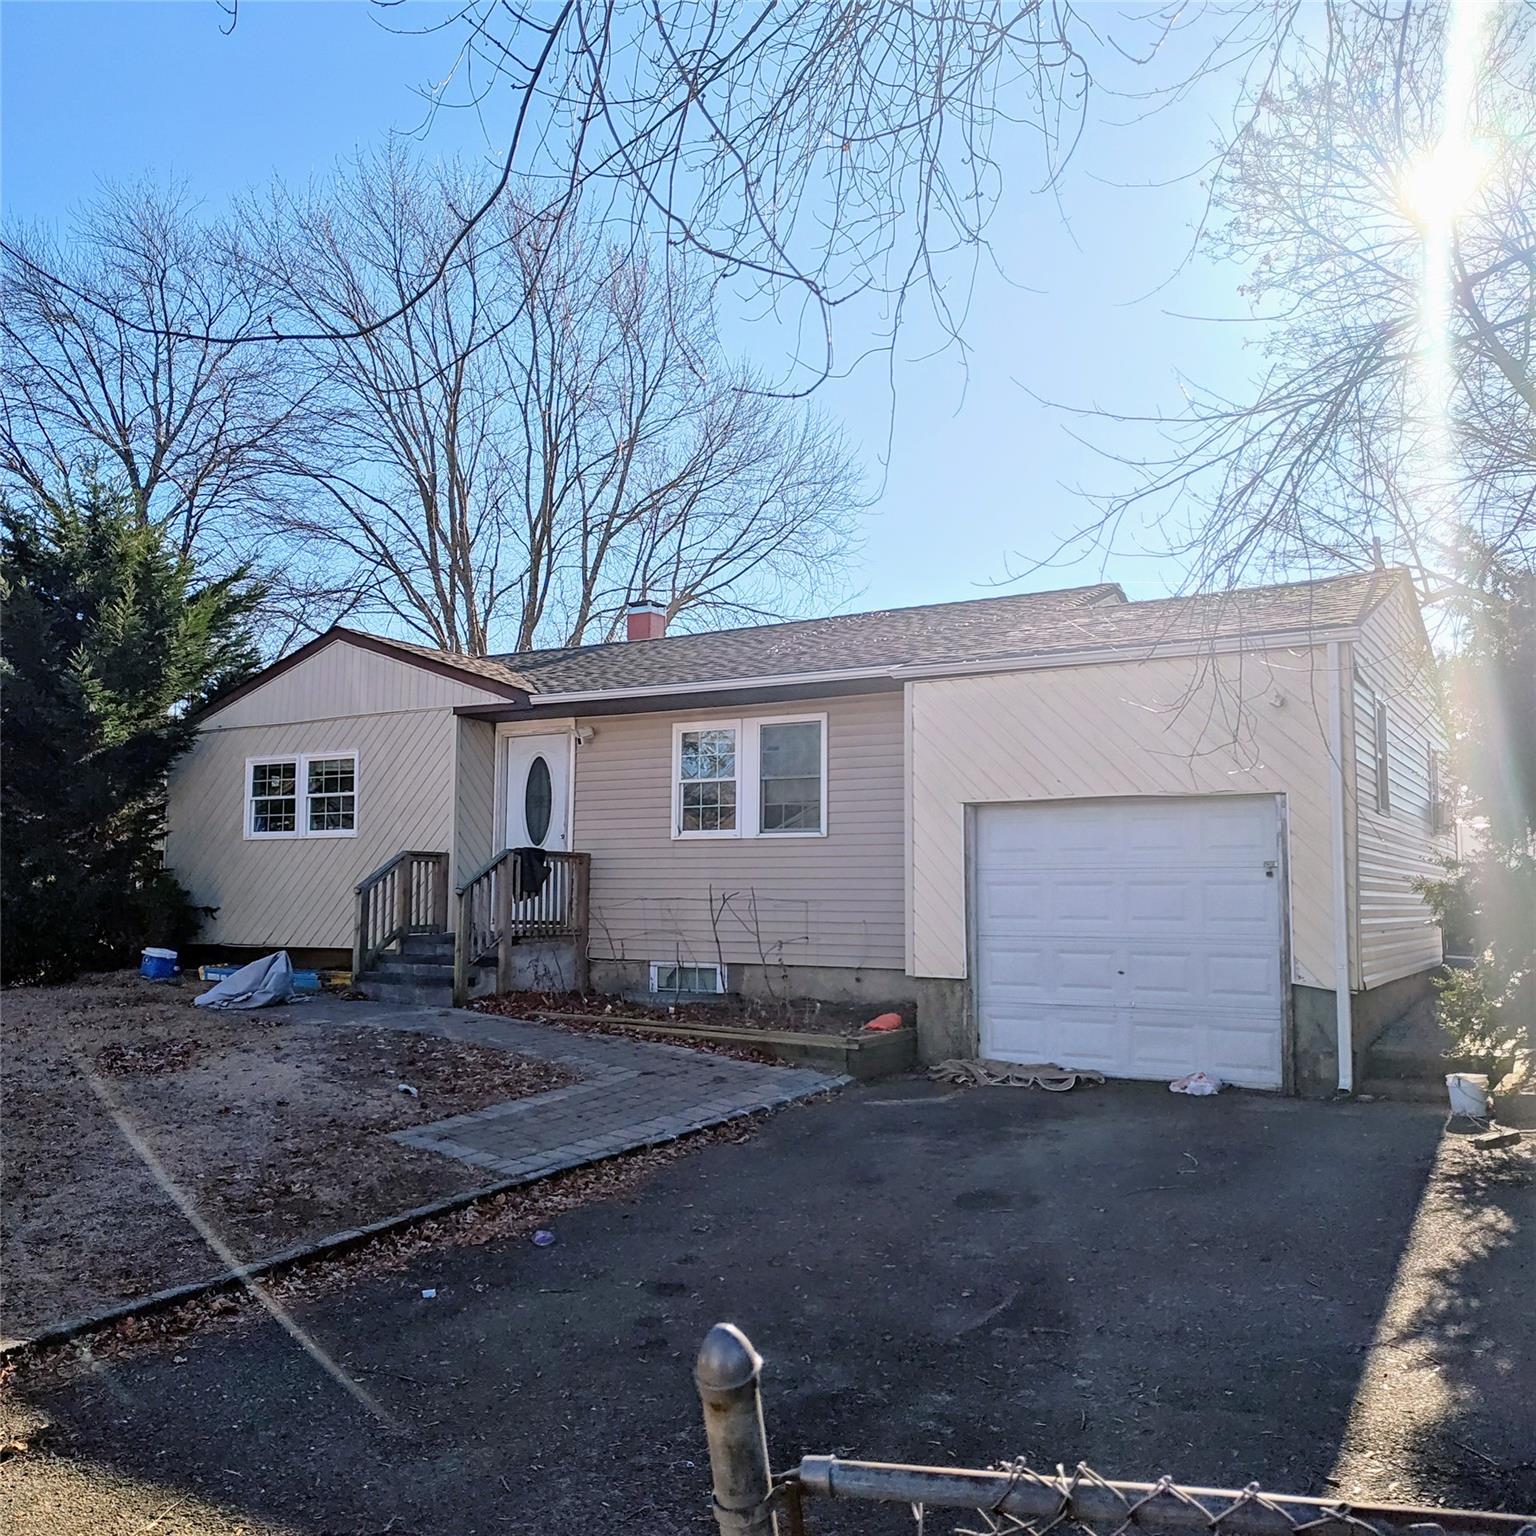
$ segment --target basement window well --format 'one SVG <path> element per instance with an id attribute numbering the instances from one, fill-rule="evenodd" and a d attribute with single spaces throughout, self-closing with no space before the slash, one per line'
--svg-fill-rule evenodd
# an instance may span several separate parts
<path id="1" fill-rule="evenodd" d="M 696 993 L 721 995 L 725 990 L 724 968 L 717 965 L 700 965 L 665 962 L 653 962 L 650 966 L 650 992 L 661 994 Z"/>

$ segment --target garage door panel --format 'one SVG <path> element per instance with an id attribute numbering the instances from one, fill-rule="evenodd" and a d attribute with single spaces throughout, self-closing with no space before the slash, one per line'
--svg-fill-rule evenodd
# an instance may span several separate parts
<path id="1" fill-rule="evenodd" d="M 1202 968 L 1199 957 L 1186 950 L 1154 950 L 1138 947 L 1125 953 L 1124 990 L 1128 1003 L 1161 1002 L 1169 1005 L 1183 1003 L 1198 994 Z"/>
<path id="2" fill-rule="evenodd" d="M 1162 1078 L 1202 1068 L 1247 1086 L 1279 1087 L 1281 1012 L 1279 882 L 1273 875 L 1279 827 L 1272 798 L 1195 798 L 983 808 L 978 817 L 976 868 L 977 1002 L 984 1054 L 1015 1060 L 1054 1060 L 1122 1076 Z"/>
<path id="3" fill-rule="evenodd" d="M 1275 879 L 1265 876 L 1262 885 L 1252 879 L 1238 880 L 1220 873 L 1207 876 L 1197 893 L 1205 932 L 1223 933 L 1233 937 L 1249 936 L 1267 945 L 1275 940 L 1274 892 L 1269 888 L 1276 884 Z"/>
<path id="4" fill-rule="evenodd" d="M 1047 964 L 1046 973 L 1051 979 L 1054 992 L 1064 1000 L 1090 1002 L 1096 1005 L 1111 1005 L 1119 1000 L 1119 978 L 1115 952 L 1108 948 L 1057 948 L 1054 966 Z"/>
<path id="5" fill-rule="evenodd" d="M 1273 856 L 1274 843 L 1272 825 L 1266 825 L 1264 819 L 1254 816 L 1251 803 L 1222 806 L 1208 800 L 1199 815 L 1186 821 L 1186 826 L 1192 823 L 1196 837 L 1196 845 L 1211 862 L 1252 861 L 1261 862 Z"/>
<path id="6" fill-rule="evenodd" d="M 1042 945 L 1030 944 L 1005 945 L 999 944 L 984 948 L 980 960 L 980 970 L 987 987 L 1000 990 L 1006 988 L 1018 995 L 1030 990 L 1045 996 L 1053 985 L 1054 953 Z"/>
<path id="7" fill-rule="evenodd" d="M 1056 925 L 1061 932 L 1092 930 L 1111 931 L 1118 928 L 1122 906 L 1120 892 L 1116 883 L 1108 879 L 1096 880 L 1061 880 L 1054 887 L 1052 903 Z"/>
<path id="8" fill-rule="evenodd" d="M 1020 873 L 1016 878 L 991 882 L 981 891 L 980 930 L 986 932 L 996 927 L 1006 930 L 1021 923 L 1041 924 L 1048 921 L 1053 911 L 1052 882 L 1042 874 Z"/>
<path id="9" fill-rule="evenodd" d="M 1206 965 L 1206 991 L 1211 999 L 1232 1003 L 1247 1002 L 1250 1006 L 1267 1004 L 1273 994 L 1273 979 L 1274 958 L 1269 956 L 1219 954 L 1208 957 Z"/>
<path id="10" fill-rule="evenodd" d="M 1208 1035 L 1208 1047 L 1213 1058 L 1222 1060 L 1220 1074 L 1225 1080 L 1241 1086 L 1262 1088 L 1278 1086 L 1273 1056 L 1273 1022 L 1266 1017 L 1256 1017 L 1247 1020 L 1235 1019 L 1222 1026 L 1213 1026 Z"/>
<path id="11" fill-rule="evenodd" d="M 1191 1036 L 1187 1016 L 1181 1011 L 1164 1011 L 1136 1009 L 1129 1018 L 1127 1034 L 1129 1070 L 1122 1068 L 1116 1075 L 1161 1079 L 1175 1077 L 1199 1068 L 1194 1058 L 1200 1051 L 1199 1041 Z"/>
<path id="12" fill-rule="evenodd" d="M 1140 932 L 1171 930 L 1185 927 L 1201 908 L 1197 894 L 1184 882 L 1160 878 L 1129 876 L 1124 883 L 1124 910 L 1127 922 Z"/>
<path id="13" fill-rule="evenodd" d="M 1113 1008 L 1075 1008 L 1071 1061 L 1060 1054 L 1060 1021 L 1055 1008 L 1021 1004 L 1005 1010 L 1007 1053 L 984 1050 L 983 1054 L 1020 1062 L 1054 1061 L 1064 1065 L 1090 1068 L 1111 1074 L 1126 1052 L 1124 1011 Z"/>

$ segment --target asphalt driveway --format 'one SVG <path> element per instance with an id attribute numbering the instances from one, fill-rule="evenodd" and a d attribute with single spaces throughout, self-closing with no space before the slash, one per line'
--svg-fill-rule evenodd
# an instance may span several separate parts
<path id="1" fill-rule="evenodd" d="M 1018 1453 L 1048 1466 L 1085 1459 L 1105 1475 L 1239 1486 L 1253 1478 L 1278 1491 L 1504 1508 L 1536 1508 L 1535 1200 L 1530 1147 L 1482 1153 L 1443 1137 L 1439 1111 L 1405 1105 L 1323 1105 L 1237 1094 L 1197 1101 L 1130 1084 L 1054 1097 L 1017 1090 L 948 1091 L 905 1080 L 782 1111 L 746 1144 L 708 1147 L 666 1169 L 632 1196 L 562 1216 L 553 1248 L 521 1242 L 452 1251 L 295 1311 L 295 1319 L 339 1373 L 367 1388 L 365 1405 L 272 1320 L 98 1370 L 63 1386 L 17 1385 L 11 1404 L 54 1421 L 43 1447 L 0 1463 L 0 1507 L 12 1532 L 305 1533 L 701 1532 L 711 1529 L 691 1365 L 700 1337 L 719 1318 L 740 1322 L 765 1355 L 769 1441 L 780 1464 L 808 1451 L 978 1465 Z M 836 1506 L 812 1530 L 910 1530 L 907 1517 Z"/>

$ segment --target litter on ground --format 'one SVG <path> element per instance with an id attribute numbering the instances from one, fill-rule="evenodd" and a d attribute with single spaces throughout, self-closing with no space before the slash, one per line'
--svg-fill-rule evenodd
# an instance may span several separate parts
<path id="1" fill-rule="evenodd" d="M 1201 1071 L 1197 1071 L 1176 1079 L 1169 1084 L 1169 1091 L 1194 1096 L 1210 1096 L 1219 1093 L 1226 1084 L 1221 1079 Z"/>
<path id="2" fill-rule="evenodd" d="M 1079 1085 L 1103 1085 L 1103 1075 L 1093 1070 L 1064 1068 L 1052 1063 L 1034 1063 L 1022 1064 L 983 1059 L 972 1060 L 950 1059 L 930 1067 L 929 1078 L 964 1086 L 1001 1086 L 1038 1087 L 1049 1092 L 1065 1092 Z"/>
<path id="3" fill-rule="evenodd" d="M 247 964 L 193 1000 L 195 1005 L 202 1008 L 248 1010 L 292 1001 L 297 995 L 293 979 L 293 967 L 286 951 L 280 951 Z"/>

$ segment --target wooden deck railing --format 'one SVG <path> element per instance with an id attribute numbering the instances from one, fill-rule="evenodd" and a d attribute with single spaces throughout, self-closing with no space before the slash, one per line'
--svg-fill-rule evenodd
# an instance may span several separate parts
<path id="1" fill-rule="evenodd" d="M 536 893 L 522 898 L 515 889 L 514 850 L 505 849 L 457 887 L 458 911 L 455 927 L 454 1003 L 462 1007 L 468 998 L 470 968 L 494 954 L 497 961 L 497 991 L 511 991 L 513 944 L 523 940 L 572 939 L 575 955 L 574 987 L 585 991 L 587 983 L 590 854 L 583 852 L 547 852 L 549 864 L 546 880 Z"/>
<path id="2" fill-rule="evenodd" d="M 354 981 L 381 954 L 393 945 L 402 945 L 407 934 L 446 931 L 449 911 L 449 855 L 445 852 L 403 850 L 359 882 L 355 888 L 356 904 L 353 956 Z"/>

